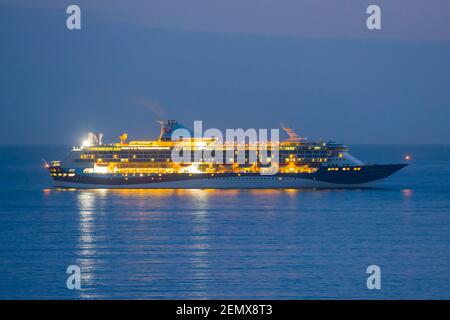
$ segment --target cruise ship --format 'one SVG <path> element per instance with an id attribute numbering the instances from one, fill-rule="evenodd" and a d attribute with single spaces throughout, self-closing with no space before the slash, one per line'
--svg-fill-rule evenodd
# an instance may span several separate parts
<path id="1" fill-rule="evenodd" d="M 359 188 L 368 187 L 402 169 L 407 164 L 370 164 L 362 162 L 351 155 L 347 146 L 333 142 L 312 142 L 300 137 L 289 127 L 281 126 L 289 137 L 282 141 L 268 141 L 265 146 L 264 157 L 262 150 L 257 148 L 262 144 L 248 141 L 231 143 L 232 153 L 224 152 L 230 150 L 230 143 L 212 138 L 181 138 L 175 139 L 173 134 L 178 129 L 193 132 L 174 120 L 159 121 L 161 130 L 157 140 L 142 141 L 128 141 L 128 134 L 121 135 L 116 143 L 102 144 L 102 133 L 89 133 L 88 139 L 79 147 L 74 147 L 68 155 L 59 161 L 45 163 L 56 188 L 190 188 L 194 189 L 297 188 Z M 189 152 L 189 158 L 182 161 L 173 161 L 174 148 L 181 148 L 181 152 Z M 252 153 L 256 154 L 258 158 L 251 157 Z M 195 158 L 194 152 L 201 155 Z M 220 155 L 221 150 L 225 151 Z"/>

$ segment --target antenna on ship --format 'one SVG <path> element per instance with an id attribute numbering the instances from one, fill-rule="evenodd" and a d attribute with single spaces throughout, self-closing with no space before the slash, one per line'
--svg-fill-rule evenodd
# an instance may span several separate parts
<path id="1" fill-rule="evenodd" d="M 287 134 L 289 137 L 290 138 L 286 141 L 293 142 L 300 142 L 305 140 L 306 138 L 298 136 L 298 134 L 290 127 L 286 126 L 282 123 L 280 123 L 282 128 Z"/>

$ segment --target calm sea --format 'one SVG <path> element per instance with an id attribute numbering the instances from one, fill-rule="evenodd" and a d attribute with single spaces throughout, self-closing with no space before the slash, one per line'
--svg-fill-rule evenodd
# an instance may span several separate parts
<path id="1" fill-rule="evenodd" d="M 373 162 L 402 162 L 406 153 L 412 156 L 411 165 L 382 183 L 379 188 L 362 190 L 129 190 L 116 191 L 98 190 L 74 191 L 52 189 L 51 181 L 43 167 L 41 157 L 50 160 L 59 159 L 68 151 L 67 147 L 0 147 L 0 299 L 158 298 L 219 299 L 223 298 L 288 299 L 335 298 L 368 299 L 450 299 L 450 146 L 355 146 L 350 150 L 359 158 Z M 381 290 L 368 290 L 366 286 L 366 267 L 374 264 L 381 268 Z M 81 267 L 81 290 L 68 290 L 66 269 L 70 264 Z"/>

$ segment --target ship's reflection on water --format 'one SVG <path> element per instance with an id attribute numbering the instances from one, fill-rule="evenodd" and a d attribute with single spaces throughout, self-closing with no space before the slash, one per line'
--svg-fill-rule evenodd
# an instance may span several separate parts
<path id="1" fill-rule="evenodd" d="M 192 232 L 189 237 L 188 250 L 193 254 L 187 259 L 192 266 L 189 270 L 191 273 L 191 277 L 200 281 L 193 282 L 194 286 L 191 295 L 197 298 L 201 298 L 207 289 L 204 284 L 206 279 L 210 279 L 210 265 L 208 259 L 208 252 L 211 248 L 211 244 L 209 226 L 210 221 L 208 217 L 208 212 L 209 208 L 208 203 L 208 196 L 212 196 L 203 190 L 196 190 L 200 192 L 194 192 L 191 194 L 194 206 L 193 207 L 192 216 L 194 223 L 192 226 Z"/>
<path id="2" fill-rule="evenodd" d="M 95 229 L 95 222 L 96 216 L 101 209 L 101 201 L 106 195 L 104 190 L 99 190 L 96 192 L 79 192 L 77 195 L 77 199 L 79 214 L 79 236 L 77 245 L 76 260 L 77 265 L 80 267 L 82 274 L 82 281 L 83 287 L 90 287 L 95 286 L 96 278 L 96 271 L 100 266 L 101 260 L 97 252 L 97 247 L 99 240 L 99 236 Z M 80 290 L 79 292 L 81 298 L 94 298 L 97 296 L 85 290 Z"/>
<path id="3" fill-rule="evenodd" d="M 181 295 L 194 298 L 205 298 L 210 290 L 209 286 L 224 275 L 210 274 L 217 266 L 211 265 L 210 254 L 217 255 L 217 242 L 218 236 L 226 240 L 227 236 L 221 235 L 217 215 L 229 212 L 232 218 L 239 225 L 239 215 L 244 215 L 245 206 L 240 198 L 245 197 L 251 205 L 260 204 L 262 210 L 268 211 L 267 202 L 280 197 L 292 200 L 299 190 L 250 190 L 150 189 L 100 189 L 84 190 L 58 189 L 53 191 L 70 193 L 76 195 L 79 218 L 79 235 L 75 253 L 77 265 L 82 269 L 82 288 L 79 292 L 79 298 L 100 298 L 111 295 L 104 292 L 109 289 L 108 282 L 120 286 L 130 284 L 136 285 L 136 293 L 155 286 L 164 287 L 178 281 L 190 283 L 189 289 L 184 292 L 180 291 Z M 239 232 L 239 226 L 232 224 L 223 228 L 228 233 Z M 123 273 L 117 273 L 115 268 L 120 268 Z"/>
<path id="4" fill-rule="evenodd" d="M 341 237 L 354 237 L 346 229 L 356 217 L 365 219 L 361 212 L 375 212 L 367 216 L 367 224 L 376 212 L 370 203 L 371 199 L 377 202 L 384 197 L 403 199 L 403 209 L 411 209 L 412 191 L 398 189 L 346 190 L 254 189 L 250 190 L 176 189 L 48 189 L 43 192 L 47 198 L 60 197 L 76 202 L 76 218 L 78 222 L 78 235 L 74 251 L 74 260 L 81 269 L 82 289 L 76 292 L 79 298 L 228 298 L 232 297 L 253 298 L 269 298 L 273 297 L 296 298 L 291 294 L 299 290 L 295 286 L 313 281 L 304 279 L 305 273 L 298 270 L 313 270 L 326 261 L 315 261 L 324 256 L 330 256 L 331 261 L 343 260 L 338 250 Z M 353 201 L 359 201 L 361 207 L 352 207 Z M 318 275 L 311 271 L 311 279 L 317 279 Z M 327 234 L 325 244 L 319 235 Z M 369 199 L 367 204 L 358 199 Z"/>

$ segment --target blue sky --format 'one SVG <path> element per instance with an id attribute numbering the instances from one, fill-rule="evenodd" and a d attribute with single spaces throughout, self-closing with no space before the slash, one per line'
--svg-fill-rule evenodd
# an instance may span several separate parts
<path id="1" fill-rule="evenodd" d="M 3 46 L 0 53 L 1 109 L 0 144 L 78 144 L 86 132 L 92 130 L 104 132 L 106 141 L 116 140 L 119 134 L 126 131 L 131 138 L 147 138 L 157 136 L 157 119 L 177 119 L 189 125 L 195 120 L 204 120 L 204 127 L 233 128 L 237 127 L 274 128 L 284 121 L 311 139 L 324 138 L 349 143 L 450 143 L 450 1 L 445 1 L 221 1 L 32 1 L 13 1 L 0 1 L 0 38 Z M 365 27 L 365 7 L 371 2 L 379 4 L 382 9 L 382 31 L 369 32 Z M 78 3 L 82 10 L 82 31 L 68 31 L 65 26 L 65 7 L 71 3 Z"/>

